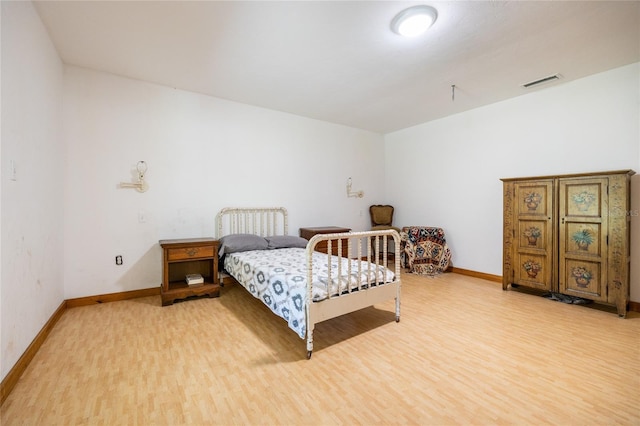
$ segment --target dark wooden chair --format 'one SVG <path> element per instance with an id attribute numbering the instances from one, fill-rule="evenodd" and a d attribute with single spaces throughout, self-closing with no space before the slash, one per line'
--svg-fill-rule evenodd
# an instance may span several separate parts
<path id="1" fill-rule="evenodd" d="M 400 228 L 393 226 L 394 207 L 390 205 L 371 205 L 369 209 L 371 221 L 371 230 L 384 230 L 391 229 L 395 230 L 399 233 L 401 232 Z M 375 250 L 375 242 L 376 241 L 372 240 L 372 254 Z M 391 244 L 393 244 L 393 240 L 391 240 Z M 382 248 L 380 246 L 380 251 Z"/>

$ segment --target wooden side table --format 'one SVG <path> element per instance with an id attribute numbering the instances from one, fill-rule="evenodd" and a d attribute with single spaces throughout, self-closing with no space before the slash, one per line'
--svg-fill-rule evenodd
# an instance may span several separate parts
<path id="1" fill-rule="evenodd" d="M 310 240 L 315 234 L 324 234 L 341 233 L 350 232 L 351 228 L 347 228 L 332 226 L 326 226 L 324 227 L 312 227 L 300 228 L 299 232 L 301 237 Z M 316 246 L 316 251 L 327 253 L 328 248 L 326 241 L 321 241 Z M 348 239 L 342 239 L 342 251 L 341 256 L 346 258 L 348 255 Z M 337 255 L 338 246 L 332 243 L 332 254 Z"/>
<path id="2" fill-rule="evenodd" d="M 218 297 L 220 289 L 218 278 L 218 240 L 211 238 L 195 238 L 191 239 L 178 239 L 160 240 L 159 243 L 163 250 L 163 277 L 161 287 L 162 306 L 172 305 L 175 300 L 196 296 Z M 203 284 L 189 285 L 185 282 L 187 274 L 201 274 L 205 280 Z"/>

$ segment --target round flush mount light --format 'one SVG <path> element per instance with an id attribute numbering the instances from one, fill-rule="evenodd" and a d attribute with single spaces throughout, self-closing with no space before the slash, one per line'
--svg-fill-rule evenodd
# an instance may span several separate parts
<path id="1" fill-rule="evenodd" d="M 391 29 L 398 34 L 407 37 L 415 37 L 425 32 L 437 19 L 437 12 L 435 8 L 425 5 L 419 5 L 405 9 L 396 15 L 391 22 Z"/>

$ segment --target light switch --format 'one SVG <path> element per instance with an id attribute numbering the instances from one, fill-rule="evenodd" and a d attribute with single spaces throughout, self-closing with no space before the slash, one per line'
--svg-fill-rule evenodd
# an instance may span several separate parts
<path id="1" fill-rule="evenodd" d="M 16 164 L 15 160 L 10 160 L 10 167 L 9 171 L 10 177 L 9 175 L 10 180 L 15 181 L 17 180 L 17 175 Z"/>

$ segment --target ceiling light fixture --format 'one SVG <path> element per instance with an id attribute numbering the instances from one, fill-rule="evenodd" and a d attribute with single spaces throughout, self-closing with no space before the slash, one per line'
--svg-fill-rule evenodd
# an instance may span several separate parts
<path id="1" fill-rule="evenodd" d="M 435 8 L 425 5 L 418 5 L 406 9 L 398 13 L 391 22 L 391 30 L 397 34 L 407 37 L 415 37 L 425 32 L 437 19 L 437 12 Z"/>

